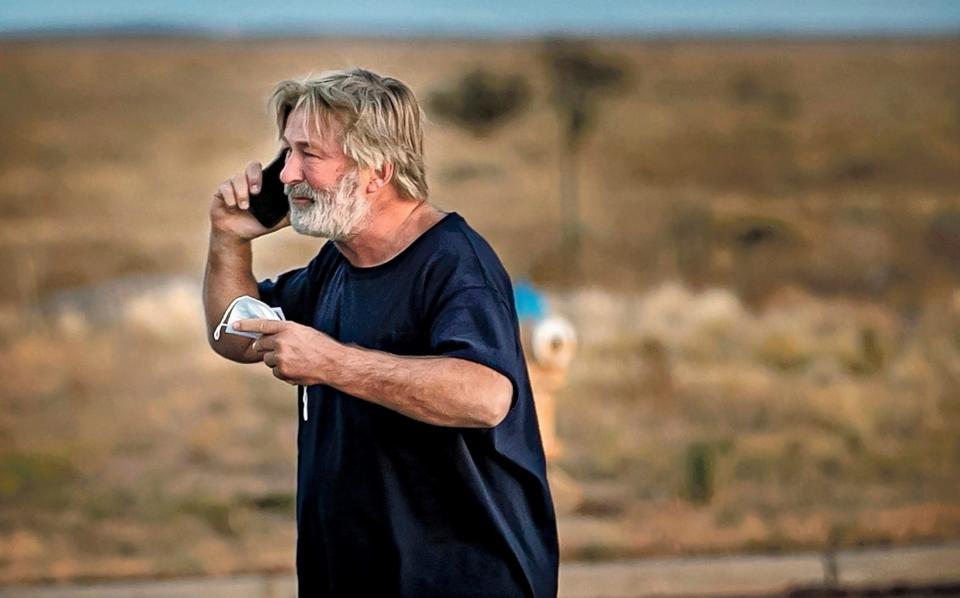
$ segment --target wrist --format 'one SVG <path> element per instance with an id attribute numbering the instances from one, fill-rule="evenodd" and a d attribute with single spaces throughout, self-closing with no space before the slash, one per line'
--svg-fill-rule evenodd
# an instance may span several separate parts
<path id="1" fill-rule="evenodd" d="M 251 239 L 246 239 L 231 232 L 211 228 L 210 235 L 210 245 L 211 251 L 217 252 L 224 251 L 233 252 L 247 250 L 251 247 Z"/>
<path id="2" fill-rule="evenodd" d="M 358 367 L 358 358 L 362 358 L 365 351 L 354 345 L 344 344 L 327 337 L 327 342 L 331 343 L 323 352 L 319 369 L 324 384 L 342 389 L 351 386 L 356 382 L 354 372 Z"/>

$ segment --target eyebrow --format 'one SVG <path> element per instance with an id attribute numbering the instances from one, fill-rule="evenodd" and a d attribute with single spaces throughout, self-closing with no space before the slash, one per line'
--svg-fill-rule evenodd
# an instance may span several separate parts
<path id="1" fill-rule="evenodd" d="M 323 151 L 322 148 L 312 145 L 306 141 L 299 141 L 292 143 L 284 136 L 282 134 L 280 138 L 286 145 L 290 146 L 292 145 L 310 148 L 319 151 Z"/>
<path id="2" fill-rule="evenodd" d="M 281 135 L 280 139 L 287 145 L 309 145 L 309 143 L 307 142 L 299 141 L 295 143 L 292 144 L 284 135 Z"/>

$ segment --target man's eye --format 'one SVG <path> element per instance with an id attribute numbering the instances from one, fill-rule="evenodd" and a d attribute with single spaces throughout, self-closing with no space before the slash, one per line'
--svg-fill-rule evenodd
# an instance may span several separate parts
<path id="1" fill-rule="evenodd" d="M 320 156 L 318 155 L 313 153 L 307 152 L 305 152 L 305 155 L 309 157 L 318 158 L 319 160 Z"/>

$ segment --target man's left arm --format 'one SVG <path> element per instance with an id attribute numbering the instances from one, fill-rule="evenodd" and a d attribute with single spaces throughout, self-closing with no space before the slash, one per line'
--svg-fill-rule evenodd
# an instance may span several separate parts
<path id="1" fill-rule="evenodd" d="M 465 359 L 436 356 L 417 357 L 403 356 L 342 344 L 316 329 L 287 321 L 245 320 L 234 324 L 237 329 L 264 333 L 251 347 L 263 355 L 263 362 L 273 370 L 274 376 L 291 384 L 308 386 L 318 384 L 329 385 L 345 393 L 380 405 L 422 422 L 442 426 L 489 428 L 501 423 L 509 410 L 513 396 L 513 385 L 507 377 L 491 368 Z"/>

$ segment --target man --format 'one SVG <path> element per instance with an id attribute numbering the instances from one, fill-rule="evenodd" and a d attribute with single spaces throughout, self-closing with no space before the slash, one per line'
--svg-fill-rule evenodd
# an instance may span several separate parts
<path id="1" fill-rule="evenodd" d="M 300 596 L 555 596 L 558 558 L 555 516 L 545 475 L 545 461 L 521 347 L 510 282 L 493 249 L 456 213 L 443 213 L 428 202 L 422 146 L 421 109 L 404 83 L 359 68 L 278 84 L 272 100 L 286 157 L 281 175 L 291 208 L 286 220 L 267 230 L 247 211 L 262 182 L 258 162 L 219 186 L 211 207 L 210 249 L 204 284 L 204 301 L 211 345 L 220 355 L 238 362 L 263 362 L 279 380 L 306 387 L 298 409 L 297 567 Z M 330 239 L 307 266 L 258 283 L 251 272 L 251 240 L 289 225 L 299 233 Z M 236 328 L 263 334 L 257 341 L 224 333 L 217 342 L 211 336 L 229 302 L 245 293 L 282 308 L 289 321 L 244 320 Z"/>

